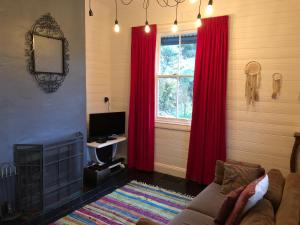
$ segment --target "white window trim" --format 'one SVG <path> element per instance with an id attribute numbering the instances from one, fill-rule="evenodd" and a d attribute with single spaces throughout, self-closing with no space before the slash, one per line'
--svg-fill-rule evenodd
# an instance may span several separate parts
<path id="1" fill-rule="evenodd" d="M 156 52 L 155 73 L 155 122 L 157 127 L 160 124 L 169 124 L 183 126 L 191 126 L 191 120 L 189 119 L 181 119 L 175 118 L 159 117 L 158 114 L 158 81 L 160 77 L 166 78 L 170 77 L 174 78 L 177 77 L 193 77 L 193 75 L 161 75 L 159 74 L 160 68 L 159 69 L 160 63 L 160 45 L 161 37 L 171 35 L 170 26 L 164 25 L 158 27 L 158 31 L 156 47 Z M 180 24 L 180 31 L 173 35 L 179 35 L 191 33 L 196 33 L 197 31 L 194 24 L 190 23 Z"/>

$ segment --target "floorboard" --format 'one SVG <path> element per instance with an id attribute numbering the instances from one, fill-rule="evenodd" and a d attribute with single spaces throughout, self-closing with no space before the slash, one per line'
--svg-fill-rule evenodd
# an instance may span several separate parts
<path id="1" fill-rule="evenodd" d="M 17 224 L 24 225 L 50 224 L 54 222 L 60 218 L 83 206 L 92 202 L 112 192 L 116 189 L 123 186 L 129 182 L 135 180 L 170 190 L 180 193 L 192 196 L 195 196 L 201 192 L 205 187 L 194 182 L 188 181 L 184 179 L 156 172 L 144 172 L 136 170 L 130 169 L 126 169 L 113 176 L 106 179 L 99 185 L 97 187 L 85 186 L 85 192 L 81 196 L 69 203 L 57 209 L 51 211 L 43 215 L 39 215 L 23 217 L 20 221 L 15 221 L 12 223 L 5 223 L 5 225 Z"/>

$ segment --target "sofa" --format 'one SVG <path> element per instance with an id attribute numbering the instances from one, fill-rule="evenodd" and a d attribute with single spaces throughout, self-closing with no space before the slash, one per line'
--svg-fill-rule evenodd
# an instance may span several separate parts
<path id="1" fill-rule="evenodd" d="M 269 185 L 267 193 L 260 201 L 243 216 L 239 223 L 241 225 L 300 225 L 300 174 L 292 173 L 285 178 L 284 178 L 279 170 L 273 169 L 267 173 L 269 178 Z M 226 195 L 221 193 L 222 184 L 219 184 L 215 181 L 209 185 L 197 196 L 190 202 L 186 209 L 185 209 L 170 222 L 169 225 L 215 225 L 215 220 L 226 197 Z M 137 224 L 140 225 L 160 225 L 148 219 L 141 218 Z"/>

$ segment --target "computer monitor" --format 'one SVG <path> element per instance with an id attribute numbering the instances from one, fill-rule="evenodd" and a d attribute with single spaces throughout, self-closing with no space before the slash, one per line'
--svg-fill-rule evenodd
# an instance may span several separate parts
<path id="1" fill-rule="evenodd" d="M 113 135 L 120 135 L 125 134 L 125 112 L 110 112 L 108 113 L 102 113 L 90 114 L 89 129 L 89 138 L 94 138 L 107 137 Z"/>

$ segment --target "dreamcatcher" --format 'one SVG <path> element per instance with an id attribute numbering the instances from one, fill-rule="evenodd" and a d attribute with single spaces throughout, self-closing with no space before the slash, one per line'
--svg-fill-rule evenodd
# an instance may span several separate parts
<path id="1" fill-rule="evenodd" d="M 278 73 L 274 73 L 272 77 L 273 77 L 273 90 L 272 97 L 273 99 L 277 99 L 278 95 L 280 95 L 281 86 L 282 80 L 282 74 Z"/>
<path id="2" fill-rule="evenodd" d="M 261 78 L 261 66 L 258 62 L 254 61 L 251 61 L 246 65 L 245 70 L 246 77 L 245 94 L 246 100 L 248 105 L 253 104 L 254 104 L 254 102 L 259 100 L 258 90 L 260 86 Z"/>

